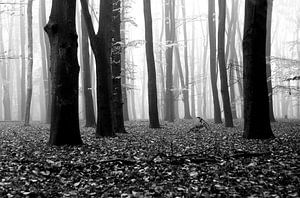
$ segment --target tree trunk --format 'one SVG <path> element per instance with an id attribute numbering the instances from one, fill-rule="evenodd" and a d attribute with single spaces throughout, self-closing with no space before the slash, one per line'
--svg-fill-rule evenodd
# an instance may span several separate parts
<path id="1" fill-rule="evenodd" d="M 25 125 L 29 125 L 30 116 L 30 112 L 32 96 L 32 76 L 33 58 L 33 43 L 32 24 L 32 6 L 33 0 L 28 0 L 27 11 L 27 24 L 28 48 L 28 56 L 27 75 L 27 94 L 26 98 L 25 115 Z"/>
<path id="2" fill-rule="evenodd" d="M 225 56 L 225 52 L 224 48 L 225 44 L 225 29 L 226 9 L 226 0 L 219 0 L 219 18 L 218 39 L 218 54 L 219 66 L 220 74 L 221 88 L 221 92 L 223 103 L 223 108 L 225 120 L 225 126 L 228 127 L 233 127 L 232 112 L 231 113 L 230 99 L 228 89 L 227 71 L 226 67 Z"/>
<path id="3" fill-rule="evenodd" d="M 218 123 L 222 123 L 220 105 L 218 95 L 217 81 L 216 64 L 216 27 L 215 20 L 216 22 L 215 14 L 216 16 L 215 9 L 215 1 L 209 0 L 208 1 L 208 13 L 209 29 L 210 49 L 210 65 L 211 83 L 212 91 L 214 107 L 214 122 L 218 124 Z"/>
<path id="4" fill-rule="evenodd" d="M 77 145 L 82 144 L 79 127 L 78 106 L 78 88 L 79 66 L 77 58 L 77 37 L 75 21 L 76 1 L 62 0 L 52 0 L 52 7 L 50 17 L 48 23 L 45 27 L 45 30 L 49 37 L 51 49 L 51 64 L 50 69 L 52 80 L 52 101 L 50 134 L 49 145 Z"/>
<path id="5" fill-rule="evenodd" d="M 100 5 L 99 25 L 98 30 L 96 34 L 93 26 L 91 16 L 89 12 L 88 5 L 86 0 L 81 0 L 81 3 L 86 24 L 90 40 L 91 46 L 95 56 L 96 64 L 97 86 L 97 120 L 96 137 L 107 137 L 115 135 L 113 117 L 112 92 L 112 81 L 111 60 L 110 62 L 111 54 L 111 47 L 112 37 L 111 32 L 112 26 L 112 22 L 113 2 L 111 1 L 101 0 Z"/>
<path id="6" fill-rule="evenodd" d="M 154 56 L 153 48 L 152 21 L 151 6 L 151 2 L 148 0 L 144 0 L 144 9 L 145 29 L 146 51 L 147 64 L 148 78 L 148 96 L 149 112 L 150 128 L 160 128 L 159 118 L 158 117 L 157 96 L 156 75 L 155 63 Z"/>
<path id="7" fill-rule="evenodd" d="M 123 113 L 122 88 L 121 81 L 121 71 L 122 73 L 121 64 L 121 58 L 122 48 L 121 41 L 122 43 L 121 36 L 121 1 L 119 0 L 114 0 L 113 25 L 113 39 L 112 60 L 112 68 L 113 90 L 113 104 L 114 112 L 115 126 L 114 124 L 115 129 L 114 129 L 116 133 L 125 133 L 125 131 Z"/>
<path id="8" fill-rule="evenodd" d="M 243 45 L 244 73 L 243 71 L 244 79 L 244 132 L 243 136 L 248 139 L 265 139 L 274 137 L 270 125 L 269 111 L 268 94 L 266 74 L 266 32 L 267 10 L 267 0 L 246 0 L 245 7 L 245 16 Z"/>
<path id="9" fill-rule="evenodd" d="M 165 121 L 174 122 L 174 98 L 172 88 L 173 90 L 173 74 L 172 76 L 173 68 L 173 48 L 175 29 L 175 19 L 174 15 L 175 9 L 175 2 L 171 0 L 166 0 L 165 5 L 165 34 L 167 46 L 166 53 L 166 85 L 165 106 Z"/>
<path id="10" fill-rule="evenodd" d="M 276 122 L 274 115 L 273 108 L 273 94 L 271 68 L 271 35 L 272 19 L 273 1 L 274 0 L 268 0 L 267 22 L 267 28 L 266 47 L 266 63 L 267 81 L 268 91 L 269 103 L 269 107 L 270 121 L 272 122 Z"/>
<path id="11" fill-rule="evenodd" d="M 39 11 L 39 29 L 40 43 L 41 51 L 42 73 L 41 78 L 43 83 L 43 87 L 45 99 L 45 105 L 43 105 L 43 107 L 46 111 L 46 122 L 49 123 L 48 120 L 49 119 L 48 117 L 50 109 L 48 108 L 50 107 L 49 102 L 49 91 L 48 76 L 49 78 L 48 71 L 48 63 L 49 65 L 48 58 L 49 60 L 48 53 L 49 49 L 45 49 L 49 47 L 48 43 L 46 46 L 46 44 L 45 31 L 44 33 L 42 26 L 43 28 L 46 23 L 46 19 L 45 14 L 46 16 L 45 9 L 45 0 L 40 0 Z"/>
<path id="12" fill-rule="evenodd" d="M 191 116 L 195 118 L 196 117 L 195 108 L 196 108 L 195 105 L 195 72 L 195 22 L 192 22 L 192 33 L 191 40 L 192 38 L 191 51 L 190 59 L 191 71 Z M 195 13 L 193 8 L 193 14 Z"/>
<path id="13" fill-rule="evenodd" d="M 184 110 L 184 118 L 187 119 L 192 119 L 191 115 L 190 114 L 189 94 L 189 74 L 188 55 L 188 49 L 187 34 L 186 19 L 186 15 L 185 0 L 181 0 L 182 13 L 184 22 L 183 21 L 183 26 L 184 44 L 184 53 L 185 71 L 185 87 L 183 88 L 183 92 Z"/>
<path id="14" fill-rule="evenodd" d="M 85 126 L 88 127 L 92 127 L 96 126 L 94 109 L 93 104 L 92 88 L 91 81 L 91 77 L 89 60 L 90 56 L 89 49 L 88 34 L 83 14 L 81 11 L 81 32 L 82 36 L 81 40 L 82 46 L 81 52 L 82 50 L 82 63 L 83 81 L 83 87 L 85 106 L 85 117 L 86 121 Z"/>

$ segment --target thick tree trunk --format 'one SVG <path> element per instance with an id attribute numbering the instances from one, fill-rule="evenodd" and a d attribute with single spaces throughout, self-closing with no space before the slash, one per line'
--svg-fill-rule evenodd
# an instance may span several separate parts
<path id="1" fill-rule="evenodd" d="M 267 10 L 267 0 L 246 0 L 245 7 L 245 16 L 243 45 L 244 73 L 243 71 L 244 79 L 244 137 L 248 139 L 265 139 L 274 137 L 270 126 L 269 111 L 268 94 L 266 74 L 266 32 Z"/>
<path id="2" fill-rule="evenodd" d="M 89 60 L 90 56 L 89 49 L 88 34 L 83 14 L 81 11 L 81 36 L 82 50 L 81 48 L 82 54 L 82 63 L 83 81 L 84 103 L 85 101 L 85 126 L 88 127 L 94 127 L 96 126 L 95 115 L 93 104 L 92 88 L 91 81 L 91 77 Z"/>
<path id="3" fill-rule="evenodd" d="M 215 1 L 209 0 L 208 1 L 208 13 L 209 29 L 210 49 L 210 65 L 211 83 L 212 91 L 214 107 L 214 122 L 217 123 L 222 123 L 220 105 L 218 95 L 217 81 L 216 64 L 216 25 L 215 23 L 216 19 L 215 14 L 216 16 L 215 9 Z"/>
<path id="4" fill-rule="evenodd" d="M 122 51 L 121 38 L 121 1 L 119 0 L 114 0 L 113 25 L 113 39 L 112 60 L 112 67 L 113 89 L 113 103 L 114 113 L 115 125 L 114 125 L 116 134 L 117 133 L 125 133 L 125 131 L 123 113 L 122 88 L 121 81 L 121 71 L 122 73 L 121 64 L 121 55 Z"/>
<path id="5" fill-rule="evenodd" d="M 174 122 L 174 98 L 172 88 L 173 90 L 173 74 L 172 76 L 173 68 L 173 46 L 167 46 L 166 53 L 166 85 L 165 106 L 165 121 Z M 165 5 L 165 33 L 166 41 L 167 45 L 171 45 L 174 43 L 175 25 L 175 19 L 174 15 L 175 9 L 175 2 L 171 0 L 166 0 Z"/>
<path id="6" fill-rule="evenodd" d="M 153 48 L 152 21 L 151 6 L 151 2 L 148 0 L 144 0 L 144 9 L 145 29 L 146 51 L 147 64 L 148 74 L 148 96 L 149 112 L 150 128 L 160 128 L 159 118 L 158 117 L 157 96 L 156 75 L 155 63 L 154 56 Z"/>
<path id="7" fill-rule="evenodd" d="M 273 110 L 273 94 L 271 68 L 271 35 L 272 19 L 273 1 L 274 0 L 268 0 L 267 22 L 267 28 L 266 47 L 266 63 L 267 81 L 268 91 L 269 103 L 269 107 L 270 121 L 272 122 L 276 122 Z"/>
<path id="8" fill-rule="evenodd" d="M 29 125 L 30 116 L 30 112 L 32 96 L 32 81 L 33 53 L 33 42 L 32 23 L 32 6 L 33 0 L 28 0 L 27 11 L 27 24 L 28 48 L 28 56 L 27 75 L 27 94 L 26 98 L 25 115 L 25 125 Z"/>
<path id="9" fill-rule="evenodd" d="M 49 145 L 77 145 L 82 144 L 79 127 L 78 106 L 78 88 L 79 66 L 77 58 L 77 36 L 75 24 L 75 20 L 76 2 L 67 0 L 53 0 L 51 12 L 48 24 L 45 26 L 45 30 L 48 34 L 51 48 L 51 64 L 50 69 L 52 80 L 52 104 L 51 121 Z"/>
<path id="10" fill-rule="evenodd" d="M 223 103 L 223 108 L 225 120 L 225 126 L 228 127 L 233 127 L 233 122 L 231 108 L 230 103 L 230 99 L 228 90 L 227 69 L 226 70 L 225 53 L 224 49 L 225 43 L 225 29 L 226 9 L 226 0 L 219 0 L 219 18 L 218 39 L 218 55 L 220 74 L 221 88 L 221 92 Z"/>

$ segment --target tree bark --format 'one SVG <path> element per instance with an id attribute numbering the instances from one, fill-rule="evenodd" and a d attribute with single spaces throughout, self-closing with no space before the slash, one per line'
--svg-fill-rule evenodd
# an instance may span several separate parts
<path id="1" fill-rule="evenodd" d="M 25 74 L 26 65 L 25 48 L 25 22 L 24 24 L 25 18 L 25 12 L 23 6 L 24 5 L 20 5 L 20 39 L 21 57 L 21 114 L 22 120 L 25 120 L 25 111 L 26 95 L 26 91 Z"/>
<path id="2" fill-rule="evenodd" d="M 268 91 L 269 103 L 269 107 L 270 121 L 272 122 L 276 122 L 273 109 L 273 94 L 271 69 L 271 35 L 272 19 L 273 1 L 274 0 L 268 0 L 267 22 L 267 28 L 266 47 L 266 63 L 267 81 Z"/>
<path id="3" fill-rule="evenodd" d="M 83 83 L 83 87 L 85 106 L 85 126 L 88 127 L 95 127 L 96 125 L 94 109 L 93 104 L 92 88 L 91 81 L 91 76 L 89 60 L 90 56 L 89 49 L 88 34 L 84 18 L 82 11 L 81 12 L 81 32 L 82 36 L 81 40 L 82 46 L 81 52 L 82 50 L 82 61 Z"/>
<path id="4" fill-rule="evenodd" d="M 27 24 L 28 48 L 28 56 L 27 75 L 27 94 L 26 98 L 25 115 L 25 125 L 29 125 L 30 116 L 30 112 L 32 96 L 32 79 L 33 59 L 33 42 L 32 23 L 32 6 L 33 0 L 28 0 L 27 11 Z"/>
<path id="5" fill-rule="evenodd" d="M 160 128 L 159 118 L 158 117 L 157 96 L 156 75 L 155 63 L 154 56 L 153 48 L 152 21 L 151 6 L 151 2 L 148 0 L 144 0 L 144 11 L 145 29 L 146 51 L 147 66 L 148 76 L 148 96 L 149 112 L 150 128 Z"/>
<path id="6" fill-rule="evenodd" d="M 96 137 L 110 137 L 115 135 L 113 118 L 112 89 L 112 81 L 111 60 L 110 62 L 111 54 L 111 50 L 112 36 L 111 32 L 112 28 L 112 23 L 113 1 L 101 0 L 100 5 L 99 25 L 98 30 L 96 34 L 93 26 L 91 16 L 89 12 L 88 5 L 86 0 L 81 0 L 81 3 L 86 24 L 90 40 L 91 46 L 95 56 L 96 64 L 97 88 L 97 120 Z"/>
<path id="7" fill-rule="evenodd" d="M 113 89 L 113 109 L 114 107 L 115 131 L 117 133 L 126 133 L 124 125 L 123 110 L 122 92 L 121 77 L 122 70 L 121 65 L 121 58 L 122 48 L 121 41 L 122 43 L 121 36 L 121 1 L 119 0 L 114 0 L 113 23 L 113 39 L 112 60 L 112 67 Z"/>
<path id="8" fill-rule="evenodd" d="M 216 38 L 215 9 L 215 1 L 213 0 L 208 0 L 208 17 L 209 25 L 210 53 L 210 66 L 211 82 L 213 99 L 214 107 L 214 122 L 218 124 L 218 123 L 222 123 L 220 105 L 218 95 L 217 81 L 216 64 Z"/>
<path id="9" fill-rule="evenodd" d="M 223 103 L 223 108 L 225 120 L 225 126 L 228 127 L 233 127 L 233 122 L 231 108 L 230 103 L 230 99 L 228 90 L 227 69 L 226 70 L 225 53 L 224 47 L 225 45 L 225 29 L 226 9 L 226 0 L 219 0 L 219 18 L 218 39 L 218 54 L 219 66 L 220 74 L 221 88 L 221 92 Z"/>
<path id="10" fill-rule="evenodd" d="M 243 50 L 244 69 L 243 73 L 244 79 L 244 132 L 243 136 L 248 139 L 265 139 L 274 137 L 270 126 L 269 109 L 268 94 L 266 74 L 266 32 L 267 10 L 267 0 L 246 0 L 245 7 L 245 20 L 244 27 Z"/>
<path id="11" fill-rule="evenodd" d="M 190 112 L 189 95 L 189 74 L 188 55 L 188 49 L 187 34 L 186 19 L 186 15 L 185 0 L 181 0 L 182 13 L 184 22 L 183 21 L 183 26 L 184 44 L 184 53 L 185 71 L 185 87 L 183 88 L 183 92 L 184 110 L 184 118 L 187 119 L 192 119 Z"/>
<path id="12" fill-rule="evenodd" d="M 165 106 L 165 121 L 174 122 L 174 98 L 172 88 L 173 90 L 173 74 L 172 76 L 173 68 L 173 48 L 175 29 L 175 19 L 174 15 L 175 9 L 175 2 L 171 0 L 166 0 L 165 5 L 165 35 L 167 46 L 168 44 L 166 51 L 166 85 Z"/>
<path id="13" fill-rule="evenodd" d="M 49 144 L 58 146 L 63 145 L 78 145 L 82 144 L 79 127 L 78 104 L 78 88 L 79 66 L 77 58 L 77 37 L 75 21 L 76 1 L 62 0 L 52 0 L 52 7 L 50 17 L 48 22 L 44 29 L 47 33 L 50 41 L 51 51 L 51 62 L 50 69 L 52 80 L 52 101 L 50 133 Z"/>

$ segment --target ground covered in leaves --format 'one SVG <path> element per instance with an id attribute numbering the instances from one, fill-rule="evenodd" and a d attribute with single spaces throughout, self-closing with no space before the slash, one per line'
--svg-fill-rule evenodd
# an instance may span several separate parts
<path id="1" fill-rule="evenodd" d="M 124 198 L 135 197 L 300 197 L 300 179 L 300 122 L 292 121 L 286 122 L 282 121 L 272 124 L 273 131 L 277 138 L 270 140 L 246 140 L 242 138 L 241 125 L 240 121 L 235 123 L 236 128 L 225 128 L 221 125 L 210 124 L 211 131 L 195 127 L 195 121 L 179 121 L 173 124 L 167 123 L 163 124 L 161 129 L 155 130 L 149 129 L 146 122 L 126 122 L 127 134 L 121 134 L 114 138 L 108 139 L 95 139 L 93 128 L 82 128 L 82 137 L 85 145 L 78 147 L 50 147 L 46 145 L 49 135 L 49 126 L 36 123 L 29 127 L 25 127 L 20 123 L 0 122 L 0 197 L 120 197 Z"/>

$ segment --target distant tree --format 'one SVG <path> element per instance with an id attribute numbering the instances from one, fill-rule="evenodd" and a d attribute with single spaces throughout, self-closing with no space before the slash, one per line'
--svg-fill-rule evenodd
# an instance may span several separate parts
<path id="1" fill-rule="evenodd" d="M 150 127 L 151 128 L 159 128 L 160 126 L 158 115 L 157 98 L 156 76 L 155 62 L 154 57 L 153 46 L 152 23 L 151 4 L 150 0 L 145 0 L 143 1 L 144 5 L 144 11 L 145 29 L 146 51 L 147 66 L 148 72 L 148 100 Z"/>
<path id="2" fill-rule="evenodd" d="M 83 144 L 80 135 L 78 109 L 78 88 L 79 66 L 77 58 L 77 37 L 75 22 L 76 1 L 64 0 L 52 0 L 52 7 L 49 20 L 45 28 L 45 30 L 49 37 L 51 49 L 51 64 L 50 69 L 52 80 L 52 106 L 49 145 L 76 145 Z"/>
<path id="3" fill-rule="evenodd" d="M 233 127 L 233 122 L 229 95 L 228 88 L 227 72 L 225 58 L 225 29 L 226 9 L 226 0 L 219 0 L 219 13 L 218 44 L 218 56 L 220 73 L 221 89 L 221 93 L 223 101 L 223 106 L 225 121 L 225 126 L 228 127 Z"/>
<path id="4" fill-rule="evenodd" d="M 171 0 L 166 0 L 165 3 L 165 37 L 167 46 L 166 53 L 166 84 L 165 105 L 165 120 L 171 122 L 173 122 L 175 118 L 174 113 L 174 106 L 173 85 L 173 74 L 172 76 L 173 68 L 173 47 L 175 31 L 175 1 Z"/>
<path id="5" fill-rule="evenodd" d="M 3 43 L 3 35 L 2 22 L 2 18 L 0 14 L 0 52 L 1 56 L 3 56 L 2 60 L 0 60 L 1 62 L 0 68 L 1 68 L 2 88 L 3 88 L 3 101 L 2 99 L 4 110 L 4 120 L 10 121 L 11 119 L 10 97 L 9 80 L 9 69 L 7 65 L 7 55 L 5 52 Z"/>
<path id="6" fill-rule="evenodd" d="M 112 1 L 102 0 L 100 2 L 100 6 L 99 25 L 97 35 L 95 32 L 90 13 L 89 12 L 89 8 L 86 0 L 81 0 L 81 4 L 87 28 L 90 40 L 90 43 L 95 56 L 96 64 L 97 88 L 97 120 L 96 137 L 106 137 L 115 135 L 113 117 L 112 90 L 112 83 L 111 58 L 111 50 L 112 36 L 111 32 L 112 28 L 112 21 L 113 3 Z"/>
<path id="7" fill-rule="evenodd" d="M 32 23 L 32 8 L 33 0 L 28 0 L 27 9 L 27 23 L 28 49 L 28 56 L 27 75 L 27 94 L 26 98 L 25 115 L 25 125 L 29 125 L 30 116 L 30 112 L 32 96 L 32 79 L 33 59 L 33 42 Z"/>
<path id="8" fill-rule="evenodd" d="M 215 1 L 213 0 L 208 0 L 208 13 L 209 29 L 210 57 L 210 66 L 211 82 L 213 98 L 214 110 L 214 122 L 217 123 L 222 123 L 220 105 L 218 95 L 217 83 L 216 60 L 216 22 L 215 14 L 216 16 L 215 9 Z"/>
<path id="9" fill-rule="evenodd" d="M 92 88 L 91 81 L 91 76 L 89 58 L 90 58 L 89 47 L 88 34 L 83 14 L 82 10 L 81 13 L 81 36 L 82 50 L 81 48 L 82 56 L 82 63 L 83 65 L 81 66 L 83 74 L 83 91 L 84 95 L 85 115 L 85 126 L 88 127 L 92 127 L 96 126 L 95 116 L 93 104 Z"/>
<path id="10" fill-rule="evenodd" d="M 269 111 L 268 94 L 266 74 L 266 33 L 267 11 L 267 0 L 246 0 L 245 7 L 245 14 L 243 46 L 244 72 L 243 70 L 244 80 L 244 132 L 243 136 L 248 139 L 265 139 L 274 137 L 270 125 Z"/>
<path id="11" fill-rule="evenodd" d="M 266 65 L 267 79 L 268 92 L 269 102 L 269 107 L 270 121 L 272 122 L 276 122 L 273 109 L 273 92 L 271 70 L 271 34 L 272 20 L 273 4 L 273 0 L 268 0 L 267 22 L 267 28 L 266 47 L 266 57 L 267 61 Z"/>
<path id="12" fill-rule="evenodd" d="M 25 39 L 25 18 L 24 7 L 20 1 L 20 42 L 21 60 L 21 116 L 22 120 L 25 120 L 25 112 L 26 96 L 25 69 L 26 69 L 25 48 Z"/>
<path id="13" fill-rule="evenodd" d="M 187 119 L 192 119 L 190 112 L 189 95 L 189 72 L 188 53 L 188 43 L 187 36 L 186 17 L 186 13 L 185 0 L 181 0 L 181 4 L 183 20 L 183 26 L 184 44 L 184 53 L 185 71 L 185 85 L 183 91 L 184 112 L 184 118 Z"/>
<path id="14" fill-rule="evenodd" d="M 113 37 L 112 58 L 112 68 L 113 102 L 113 110 L 115 123 L 114 125 L 116 134 L 117 133 L 125 133 L 125 131 L 123 113 L 122 89 L 121 78 L 122 73 L 121 56 L 122 52 L 121 27 L 121 0 L 114 0 L 113 3 Z"/>
<path id="15" fill-rule="evenodd" d="M 40 19 L 39 17 L 40 35 L 41 54 L 42 58 L 42 66 L 43 76 L 42 74 L 43 79 L 45 95 L 46 115 L 46 123 L 50 124 L 51 118 L 51 78 L 49 69 L 50 65 L 50 47 L 49 40 L 47 37 L 46 32 L 40 27 L 42 27 L 46 25 L 46 9 L 45 0 L 40 0 L 40 6 L 39 13 Z"/>

